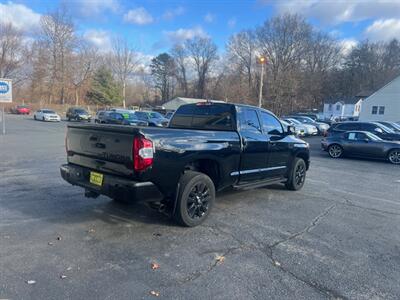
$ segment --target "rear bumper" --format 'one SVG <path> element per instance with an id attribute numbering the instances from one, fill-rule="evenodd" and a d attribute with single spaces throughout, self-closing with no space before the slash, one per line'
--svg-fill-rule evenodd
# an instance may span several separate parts
<path id="1" fill-rule="evenodd" d="M 111 198 L 115 198 L 129 202 L 142 201 L 154 201 L 161 200 L 163 196 L 156 186 L 151 182 L 138 182 L 114 175 L 103 174 L 103 182 L 102 186 L 97 186 L 89 182 L 90 174 L 90 169 L 70 164 L 65 164 L 60 167 L 60 171 L 62 178 L 70 184 L 79 186 L 85 188 L 86 191 L 89 191 L 99 195 L 105 195 Z"/>

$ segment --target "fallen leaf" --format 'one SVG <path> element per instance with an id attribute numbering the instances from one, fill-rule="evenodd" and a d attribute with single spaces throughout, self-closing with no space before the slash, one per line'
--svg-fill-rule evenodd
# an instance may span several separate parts
<path id="1" fill-rule="evenodd" d="M 48 242 L 48 245 L 52 246 L 53 244 L 53 242 Z"/>
<path id="2" fill-rule="evenodd" d="M 72 270 L 72 267 L 69 267 L 65 270 L 69 271 Z"/>
<path id="3" fill-rule="evenodd" d="M 34 280 L 29 280 L 28 279 L 27 284 L 31 285 L 36 283 L 36 281 Z"/>
<path id="4" fill-rule="evenodd" d="M 151 269 L 154 270 L 158 269 L 160 266 L 160 265 L 156 263 L 152 263 L 151 265 Z"/>
<path id="5" fill-rule="evenodd" d="M 154 291 L 150 291 L 150 294 L 154 296 L 159 297 L 160 296 L 160 292 Z"/>
<path id="6" fill-rule="evenodd" d="M 88 233 L 94 233 L 96 231 L 94 229 L 90 229 L 89 228 Z"/>
<path id="7" fill-rule="evenodd" d="M 62 237 L 60 236 L 59 235 L 56 239 L 60 241 L 61 239 L 62 241 Z"/>
<path id="8" fill-rule="evenodd" d="M 157 236 L 158 237 L 163 235 L 160 233 L 153 233 L 153 236 Z"/>
<path id="9" fill-rule="evenodd" d="M 277 266 L 281 266 L 281 265 L 278 261 L 274 261 L 274 264 Z"/>
<path id="10" fill-rule="evenodd" d="M 215 260 L 219 263 L 220 263 L 224 262 L 225 258 L 225 257 L 221 255 L 217 255 L 215 258 Z"/>
<path id="11" fill-rule="evenodd" d="M 67 276 L 65 275 L 61 275 L 60 278 L 63 279 L 67 278 Z"/>

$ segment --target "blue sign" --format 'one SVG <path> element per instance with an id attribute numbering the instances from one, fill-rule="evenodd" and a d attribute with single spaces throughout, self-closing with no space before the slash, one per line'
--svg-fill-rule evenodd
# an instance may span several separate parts
<path id="1" fill-rule="evenodd" d="M 0 94 L 4 94 L 8 93 L 9 89 L 9 85 L 5 82 L 1 82 L 0 80 Z"/>

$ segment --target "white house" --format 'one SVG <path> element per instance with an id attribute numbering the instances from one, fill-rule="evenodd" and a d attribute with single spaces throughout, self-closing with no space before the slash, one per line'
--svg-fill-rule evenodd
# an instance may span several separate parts
<path id="1" fill-rule="evenodd" d="M 326 119 L 341 117 L 358 117 L 361 109 L 362 101 L 363 103 L 363 98 L 358 96 L 354 96 L 356 97 L 351 97 L 339 99 L 334 99 L 325 101 L 323 111 L 323 117 Z"/>
<path id="2" fill-rule="evenodd" d="M 400 122 L 400 76 L 399 76 L 387 84 L 367 98 L 363 102 L 359 119 L 363 121 L 387 121 Z"/>
<path id="3" fill-rule="evenodd" d="M 207 100 L 205 99 L 189 98 L 181 97 L 177 97 L 173 99 L 164 103 L 162 106 L 164 109 L 169 110 L 175 110 L 179 108 L 179 106 L 183 105 L 184 104 L 189 104 L 207 101 Z M 224 101 L 214 100 L 208 100 L 208 101 L 217 102 L 222 102 Z"/>

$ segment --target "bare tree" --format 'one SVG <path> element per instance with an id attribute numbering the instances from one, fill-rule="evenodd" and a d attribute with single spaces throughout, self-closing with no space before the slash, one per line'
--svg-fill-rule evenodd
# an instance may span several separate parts
<path id="1" fill-rule="evenodd" d="M 183 96 L 188 97 L 189 93 L 188 87 L 187 70 L 187 53 L 185 49 L 182 45 L 178 44 L 172 48 L 171 53 L 171 54 L 174 59 L 176 67 L 175 69 L 176 71 L 176 77 L 178 82 L 180 86 L 181 91 L 183 92 Z"/>
<path id="2" fill-rule="evenodd" d="M 300 82 L 301 64 L 306 50 L 307 44 L 311 31 L 311 26 L 301 17 L 298 15 L 285 14 L 268 20 L 260 27 L 256 31 L 259 50 L 267 59 L 267 66 L 270 73 L 266 75 L 269 82 L 266 86 L 269 87 L 269 94 L 272 101 L 269 105 L 275 112 L 279 113 L 283 110 L 293 106 L 293 102 L 297 97 L 297 88 L 301 86 Z"/>
<path id="3" fill-rule="evenodd" d="M 18 81 L 18 75 L 17 73 L 21 70 L 24 59 L 24 47 L 22 43 L 22 39 L 23 35 L 22 32 L 13 27 L 11 24 L 0 24 L 0 78 L 13 78 L 15 84 L 16 78 Z"/>
<path id="4" fill-rule="evenodd" d="M 76 41 L 73 24 L 71 18 L 68 14 L 66 9 L 62 7 L 55 12 L 48 15 L 44 15 L 41 19 L 42 39 L 50 50 L 51 54 L 49 61 L 49 65 L 52 75 L 49 86 L 50 94 L 49 102 L 51 102 L 53 96 L 54 86 L 55 82 L 59 86 L 60 92 L 60 100 L 63 105 L 65 101 L 65 91 L 67 84 L 66 80 L 67 78 L 67 71 L 68 61 L 70 57 Z"/>
<path id="5" fill-rule="evenodd" d="M 201 98 L 205 98 L 206 94 L 206 90 L 207 76 L 208 76 L 213 63 L 218 59 L 217 52 L 217 48 L 210 38 L 202 38 L 197 37 L 186 41 L 185 45 L 191 58 L 194 63 L 194 66 L 197 73 L 196 93 L 196 97 Z"/>
<path id="6" fill-rule="evenodd" d="M 113 47 L 111 55 L 111 67 L 118 80 L 122 87 L 123 101 L 123 107 L 126 107 L 126 86 L 128 78 L 131 76 L 138 67 L 139 63 L 138 56 L 134 49 L 130 47 L 128 43 L 125 39 L 119 38 L 115 38 L 113 41 Z"/>
<path id="7" fill-rule="evenodd" d="M 79 99 L 80 91 L 83 85 L 88 81 L 99 62 L 99 57 L 97 49 L 92 47 L 86 43 L 82 42 L 78 50 L 73 56 L 70 73 L 71 73 L 71 81 L 74 88 L 75 98 L 75 105 L 78 106 L 79 104 Z"/>
<path id="8" fill-rule="evenodd" d="M 255 58 L 255 53 L 256 49 L 254 33 L 250 30 L 246 30 L 238 33 L 232 36 L 229 40 L 227 45 L 227 49 L 229 57 L 229 63 L 235 64 L 235 70 L 236 70 L 247 77 L 248 93 L 250 97 L 253 86 L 253 69 Z"/>

